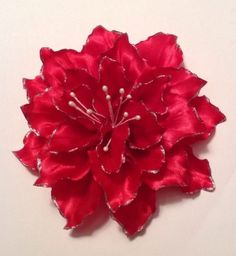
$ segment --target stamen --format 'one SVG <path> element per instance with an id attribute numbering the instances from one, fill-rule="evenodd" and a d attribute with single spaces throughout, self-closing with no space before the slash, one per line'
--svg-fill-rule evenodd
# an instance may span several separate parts
<path id="1" fill-rule="evenodd" d="M 116 127 L 124 124 L 130 121 L 132 121 L 137 120 L 135 121 L 141 120 L 141 116 L 139 115 L 137 115 L 131 118 L 125 120 L 126 113 L 129 114 L 126 112 L 124 112 L 123 117 L 120 122 L 116 125 Z"/>
<path id="2" fill-rule="evenodd" d="M 106 99 L 108 102 L 111 98 L 111 96 L 110 95 L 106 95 Z"/>
<path id="3" fill-rule="evenodd" d="M 85 113 L 83 109 L 81 109 L 78 105 L 77 106 L 75 102 L 71 101 L 69 101 L 68 104 L 69 106 L 74 108 L 78 111 L 85 115 L 86 116 L 90 119 L 93 120 L 93 121 L 98 123 L 101 124 L 101 122 L 97 119 L 96 119 L 92 116 L 86 112 Z"/>
<path id="4" fill-rule="evenodd" d="M 125 92 L 124 88 L 120 88 L 119 91 L 119 92 L 122 96 Z"/>
<path id="5" fill-rule="evenodd" d="M 76 96 L 76 94 L 72 91 L 71 93 L 70 91 L 70 96 L 84 109 L 87 114 L 92 115 L 93 113 L 93 118 L 97 120 L 98 121 L 100 120 L 94 115 L 97 114 L 96 112 L 92 110 L 87 108 Z"/>
<path id="6" fill-rule="evenodd" d="M 104 152 L 108 152 L 109 148 L 106 146 L 104 146 L 103 149 Z"/>
<path id="7" fill-rule="evenodd" d="M 123 115 L 124 117 L 128 117 L 129 113 L 128 115 L 128 112 L 124 112 Z"/>
<path id="8" fill-rule="evenodd" d="M 108 91 L 108 87 L 105 85 L 103 85 L 102 88 L 103 91 L 106 92 Z"/>
<path id="9" fill-rule="evenodd" d="M 108 88 L 105 84 L 104 86 L 103 84 L 102 89 L 105 93 L 106 95 L 106 99 L 108 103 L 108 107 L 109 111 L 112 124 L 113 127 L 114 125 L 114 121 L 115 123 L 113 110 L 111 102 L 111 97 L 108 93 Z"/>
<path id="10" fill-rule="evenodd" d="M 111 143 L 111 138 L 110 138 L 106 145 L 103 147 L 103 151 L 106 152 L 108 152 L 110 143 Z"/>
<path id="11" fill-rule="evenodd" d="M 87 109 L 86 112 L 87 114 L 91 115 L 93 113 L 92 109 Z"/>

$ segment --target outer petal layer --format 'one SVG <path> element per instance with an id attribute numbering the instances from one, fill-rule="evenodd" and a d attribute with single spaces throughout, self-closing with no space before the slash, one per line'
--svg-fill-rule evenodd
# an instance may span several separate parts
<path id="1" fill-rule="evenodd" d="M 86 151 L 77 151 L 71 152 L 66 152 L 55 154 L 50 153 L 45 157 L 41 161 L 40 176 L 35 183 L 35 185 L 42 186 L 47 186 L 51 187 L 60 180 L 64 179 L 79 180 L 83 178 L 90 170 L 90 166 L 88 156 Z"/>
<path id="2" fill-rule="evenodd" d="M 44 80 L 40 77 L 42 76 L 37 76 L 33 79 L 24 79 L 23 81 L 24 87 L 27 91 L 27 95 L 29 100 L 31 100 L 37 95 L 44 92 L 48 87 Z"/>
<path id="3" fill-rule="evenodd" d="M 188 178 L 186 164 L 188 155 L 187 154 L 184 148 L 179 147 L 175 147 L 173 150 L 166 155 L 166 163 L 161 169 L 159 173 L 155 174 L 149 174 L 145 173 L 143 177 L 144 181 L 151 189 L 158 190 L 161 188 L 166 187 L 178 186 L 182 187 L 187 185 Z"/>
<path id="4" fill-rule="evenodd" d="M 162 126 L 166 129 L 163 135 L 163 144 L 165 148 L 169 149 L 182 140 L 186 138 L 191 138 L 199 135 L 204 133 L 205 128 L 201 121 L 192 107 L 188 103 L 184 98 L 178 96 L 173 94 L 166 95 L 165 102 L 168 107 L 168 115 L 166 116 L 160 121 Z"/>
<path id="5" fill-rule="evenodd" d="M 204 136 L 207 137 L 211 134 L 214 129 L 215 129 L 216 125 L 224 121 L 226 119 L 225 118 L 224 114 L 220 112 L 220 111 L 217 107 L 210 103 L 210 101 L 204 96 L 200 96 L 202 97 L 198 97 L 194 98 L 191 102 L 191 105 L 195 108 L 201 120 L 204 124 L 206 128 L 206 131 Z"/>
<path id="6" fill-rule="evenodd" d="M 52 196 L 61 214 L 67 219 L 67 223 L 65 228 L 73 228 L 79 225 L 84 219 L 86 217 L 94 212 L 101 203 L 102 196 L 102 192 L 99 186 L 94 181 L 90 174 L 83 179 L 78 181 L 64 180 L 57 183 L 52 189 Z"/>
<path id="7" fill-rule="evenodd" d="M 38 171 L 37 160 L 40 155 L 40 152 L 44 150 L 43 149 L 46 143 L 46 140 L 43 138 L 39 136 L 37 136 L 34 132 L 30 132 L 25 136 L 24 141 L 24 146 L 21 150 L 15 151 L 13 152 L 22 163 L 29 168 L 34 171 Z"/>
<path id="8" fill-rule="evenodd" d="M 139 191 L 137 197 L 129 204 L 120 208 L 114 213 L 114 217 L 117 221 L 123 228 L 126 233 L 131 236 L 140 231 L 141 231 L 148 220 L 155 211 L 156 209 L 156 196 L 155 191 L 152 190 L 145 186 L 142 186 Z"/>
<path id="9" fill-rule="evenodd" d="M 146 59 L 152 66 L 159 67 L 172 67 L 176 68 L 180 66 L 182 64 L 183 60 L 182 56 L 182 52 L 180 48 L 176 43 L 176 41 L 177 37 L 173 35 L 161 33 L 158 33 L 139 43 L 136 46 L 142 57 Z"/>
<path id="10" fill-rule="evenodd" d="M 176 186 L 181 188 L 184 192 L 188 193 L 192 193 L 198 191 L 202 189 L 209 190 L 214 190 L 214 184 L 211 175 L 209 164 L 207 160 L 201 160 L 194 156 L 190 147 L 182 145 L 180 145 L 172 149 L 170 153 L 166 157 L 166 165 L 161 169 L 159 173 L 155 174 L 149 174 L 145 173 L 143 177 L 144 182 L 152 189 L 157 190 L 164 187 L 171 187 Z"/>
<path id="11" fill-rule="evenodd" d="M 46 92 L 34 98 L 33 101 L 28 104 L 22 106 L 21 108 L 23 113 L 24 113 L 25 117 L 28 121 L 30 126 L 37 131 L 40 135 L 45 137 L 49 137 L 57 126 L 66 119 L 66 116 L 61 112 L 56 109 L 52 102 L 50 95 Z"/>

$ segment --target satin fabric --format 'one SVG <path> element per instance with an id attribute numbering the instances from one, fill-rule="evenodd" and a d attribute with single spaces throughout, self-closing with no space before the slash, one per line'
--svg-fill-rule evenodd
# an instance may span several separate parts
<path id="1" fill-rule="evenodd" d="M 157 191 L 175 186 L 185 193 L 193 193 L 202 189 L 213 190 L 214 186 L 208 161 L 199 159 L 193 153 L 191 144 L 209 137 L 213 132 L 217 124 L 225 120 L 225 116 L 204 96 L 197 96 L 200 90 L 207 82 L 184 68 L 182 51 L 176 42 L 177 37 L 170 34 L 158 33 L 135 45 L 130 43 L 127 34 L 115 31 L 109 31 L 99 25 L 93 31 L 80 52 L 70 49 L 55 51 L 49 48 L 42 48 L 40 52 L 42 63 L 41 75 L 31 79 L 24 79 L 24 87 L 27 92 L 28 103 L 21 107 L 31 129 L 25 138 L 23 148 L 15 153 L 22 163 L 38 175 L 35 185 L 50 187 L 52 191 L 52 197 L 61 214 L 67 219 L 66 228 L 78 227 L 88 215 L 92 215 L 101 204 L 109 208 L 111 215 L 123 228 L 126 234 L 131 236 L 141 231 L 156 209 L 156 201 Z"/>

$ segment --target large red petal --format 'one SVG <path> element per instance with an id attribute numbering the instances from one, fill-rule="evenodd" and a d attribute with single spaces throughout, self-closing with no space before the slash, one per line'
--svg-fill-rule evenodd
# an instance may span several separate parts
<path id="1" fill-rule="evenodd" d="M 50 143 L 50 149 L 51 151 L 60 152 L 71 151 L 77 149 L 79 149 L 90 146 L 95 146 L 100 140 L 100 134 L 99 132 L 93 124 L 85 119 L 81 119 L 79 120 L 72 120 L 65 122 L 67 123 L 62 124 L 56 129 L 51 138 Z"/>
<path id="2" fill-rule="evenodd" d="M 128 35 L 126 34 L 122 34 L 118 39 L 112 49 L 106 53 L 106 56 L 108 56 L 118 61 L 124 68 L 127 76 L 130 81 L 134 84 L 142 81 L 142 82 L 146 80 L 147 81 L 151 74 L 150 75 L 151 70 L 150 68 L 143 60 L 139 55 L 136 48 L 131 44 L 129 42 Z"/>
<path id="3" fill-rule="evenodd" d="M 90 157 L 91 161 L 93 174 L 95 179 L 102 187 L 104 191 L 106 196 L 107 204 L 113 212 L 117 210 L 120 206 L 125 205 L 129 203 L 136 197 L 137 191 L 141 183 L 141 172 L 137 165 L 131 162 L 127 162 L 123 164 L 119 173 L 108 174 L 104 173 L 100 166 L 97 156 L 97 151 L 90 152 Z"/>
<path id="4" fill-rule="evenodd" d="M 161 167 L 165 161 L 165 152 L 162 146 L 160 145 L 155 145 L 145 150 L 130 149 L 131 155 L 135 162 L 141 170 L 150 173 L 158 173 Z"/>
<path id="5" fill-rule="evenodd" d="M 21 108 L 30 126 L 34 129 L 42 136 L 46 137 L 50 136 L 56 127 L 66 119 L 66 116 L 61 112 L 57 110 L 53 104 L 50 96 L 48 92 L 44 92 L 46 93 L 41 94 L 36 97 L 28 104 L 22 106 Z"/>
<path id="6" fill-rule="evenodd" d="M 48 86 L 45 82 L 41 77 L 42 76 L 37 76 L 33 79 L 23 79 L 24 88 L 27 90 L 27 96 L 29 100 L 31 100 L 37 95 L 44 92 L 48 87 Z"/>
<path id="7" fill-rule="evenodd" d="M 158 190 L 161 188 L 166 187 L 178 186 L 182 187 L 187 185 L 187 181 L 188 181 L 186 161 L 188 156 L 184 148 L 178 147 L 174 147 L 166 156 L 166 164 L 162 167 L 158 173 L 154 174 L 150 174 L 144 173 L 143 178 L 144 181 L 151 189 Z"/>
<path id="8" fill-rule="evenodd" d="M 163 137 L 163 143 L 166 149 L 170 149 L 174 145 L 180 141 L 186 138 L 191 138 L 200 134 L 203 134 L 205 128 L 201 121 L 192 107 L 188 103 L 185 99 L 177 95 L 173 94 L 168 94 L 165 98 L 165 102 L 168 107 L 168 114 L 161 120 L 159 120 L 161 125 L 165 130 Z"/>
<path id="9" fill-rule="evenodd" d="M 119 171 L 122 164 L 125 160 L 125 153 L 126 141 L 129 135 L 129 128 L 127 124 L 125 124 L 114 128 L 106 135 L 103 141 L 99 146 L 98 144 L 97 151 L 98 157 L 102 168 L 105 172 L 110 173 L 118 172 Z M 104 146 L 105 148 L 107 144 L 107 151 L 104 151 Z"/>
<path id="10" fill-rule="evenodd" d="M 224 121 L 225 120 L 225 116 L 224 115 L 217 107 L 210 103 L 210 101 L 204 96 L 200 96 L 202 97 L 198 97 L 194 98 L 191 102 L 191 105 L 196 109 L 197 113 L 201 120 L 204 124 L 206 128 L 206 132 L 204 136 L 206 139 L 212 133 L 216 126 L 218 124 Z"/>
<path id="11" fill-rule="evenodd" d="M 179 145 L 178 147 L 174 147 L 166 156 L 166 162 L 165 166 L 161 169 L 159 173 L 155 174 L 150 174 L 144 173 L 143 177 L 144 183 L 148 185 L 151 189 L 158 190 L 164 187 L 174 187 L 172 186 L 180 187 L 184 192 L 188 193 L 192 193 L 198 191 L 202 189 L 209 190 L 214 190 L 214 185 L 213 181 L 211 177 L 211 173 L 208 161 L 199 159 L 193 155 L 191 148 L 183 145 Z"/>
<path id="12" fill-rule="evenodd" d="M 139 189 L 137 197 L 131 202 L 131 203 L 126 206 L 120 207 L 114 214 L 114 216 L 117 221 L 123 228 L 126 233 L 130 236 L 134 235 L 136 233 L 141 231 L 149 219 L 155 211 L 156 209 L 156 195 L 155 191 L 152 190 L 145 186 L 143 186 Z"/>
<path id="13" fill-rule="evenodd" d="M 100 187 L 93 179 L 91 175 L 86 176 L 86 177 L 79 181 L 65 180 L 60 181 L 53 186 L 52 191 L 52 196 L 61 214 L 67 219 L 67 223 L 65 228 L 73 228 L 79 225 L 84 219 L 86 217 L 94 212 L 101 203 L 102 196 L 102 192 Z"/>
<path id="14" fill-rule="evenodd" d="M 161 78 L 161 77 L 150 81 L 150 82 L 142 84 L 137 86 L 133 88 L 132 96 L 135 101 L 141 102 L 145 105 L 148 110 L 154 112 L 158 114 L 162 114 L 166 112 L 167 108 L 163 101 L 163 94 L 166 87 L 166 84 L 167 80 L 165 77 Z"/>
<path id="15" fill-rule="evenodd" d="M 88 155 L 86 151 L 75 151 L 73 152 L 65 152 L 56 154 L 50 153 L 45 157 L 41 161 L 40 176 L 35 183 L 35 185 L 43 186 L 47 186 L 51 187 L 57 182 L 62 179 L 78 180 L 82 178 L 87 174 L 90 169 L 90 165 Z"/>
<path id="16" fill-rule="evenodd" d="M 43 138 L 39 136 L 37 136 L 34 132 L 30 132 L 25 136 L 24 141 L 24 145 L 22 149 L 17 151 L 15 151 L 13 152 L 22 163 L 29 168 L 34 171 L 38 171 L 38 157 L 40 156 L 40 152 L 43 150 L 46 143 L 46 140 Z"/>
<path id="17" fill-rule="evenodd" d="M 187 148 L 188 154 L 187 168 L 188 172 L 188 180 L 187 185 L 182 188 L 183 191 L 187 193 L 193 193 L 198 191 L 202 189 L 210 191 L 214 190 L 214 184 L 213 180 L 211 176 L 211 172 L 208 160 L 206 159 L 203 160 L 199 159 L 193 155 L 191 148 Z"/>
<path id="18" fill-rule="evenodd" d="M 200 78 L 196 75 L 192 73 L 188 70 L 182 67 L 182 68 L 178 69 L 172 68 L 167 68 L 159 69 L 157 73 L 161 75 L 164 75 L 169 76 L 169 81 L 168 86 L 166 91 L 169 93 L 176 94 L 188 100 L 192 99 L 193 97 L 197 95 L 200 90 L 206 83 L 206 81 Z"/>
<path id="19" fill-rule="evenodd" d="M 43 63 L 42 71 L 42 75 L 49 85 L 55 87 L 63 83 L 66 78 L 66 74 L 65 71 L 71 69 L 84 69 L 88 71 L 91 76 L 97 76 L 97 62 L 94 57 L 86 53 L 81 53 L 71 49 L 63 49 L 58 51 L 54 51 L 48 48 L 42 48 L 40 52 L 40 56 Z"/>
<path id="20" fill-rule="evenodd" d="M 112 48 L 118 37 L 119 38 L 121 35 L 121 33 L 116 31 L 109 31 L 103 27 L 102 26 L 98 26 L 94 28 L 92 32 L 88 37 L 87 41 L 82 50 L 82 53 L 86 53 L 98 57 L 96 56 L 100 56 L 103 53 Z"/>
<path id="21" fill-rule="evenodd" d="M 161 67 L 179 67 L 182 63 L 183 61 L 182 52 L 180 48 L 176 43 L 177 37 L 170 34 L 158 33 L 152 36 L 150 36 L 147 40 L 139 42 L 136 46 L 141 56 L 147 60 L 152 66 Z"/>

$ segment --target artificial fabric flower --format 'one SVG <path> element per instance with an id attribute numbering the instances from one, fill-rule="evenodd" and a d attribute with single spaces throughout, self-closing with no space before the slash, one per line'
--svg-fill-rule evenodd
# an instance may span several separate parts
<path id="1" fill-rule="evenodd" d="M 87 216 L 92 214 L 102 205 L 109 208 L 110 214 L 123 228 L 128 235 L 133 235 L 140 231 L 156 210 L 157 190 L 177 187 L 185 193 L 193 193 L 202 189 L 213 190 L 214 186 L 208 161 L 199 159 L 192 152 L 191 144 L 207 139 L 211 135 L 217 124 L 225 120 L 224 115 L 204 96 L 198 96 L 199 90 L 207 83 L 184 67 L 182 51 L 176 42 L 176 36 L 170 34 L 158 33 L 135 45 L 130 43 L 127 34 L 109 30 L 99 26 L 95 28 L 80 52 L 69 49 L 54 51 L 48 48 L 41 48 L 40 55 L 43 64 L 40 75 L 32 79 L 24 79 L 24 86 L 27 91 L 28 103 L 22 106 L 22 111 L 29 124 L 30 130 L 24 139 L 24 147 L 15 153 L 22 163 L 38 175 L 35 185 L 52 188 L 52 197 L 60 212 L 67 220 L 66 228 L 77 228 Z"/>

